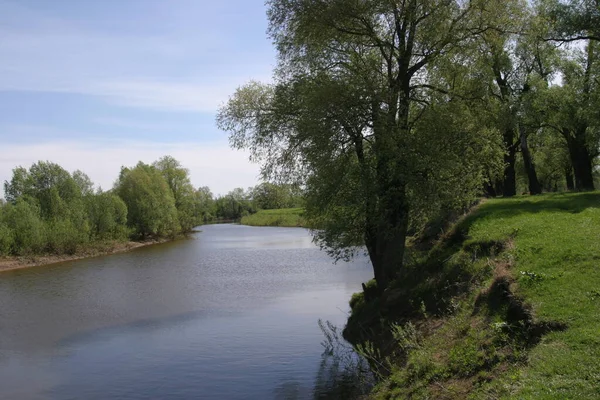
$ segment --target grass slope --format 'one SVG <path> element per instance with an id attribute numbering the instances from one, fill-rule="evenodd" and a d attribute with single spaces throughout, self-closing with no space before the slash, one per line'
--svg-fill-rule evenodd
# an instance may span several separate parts
<path id="1" fill-rule="evenodd" d="M 240 224 L 254 226 L 267 226 L 290 227 L 302 227 L 306 225 L 303 216 L 304 208 L 288 208 L 286 209 L 281 209 L 261 210 L 254 214 L 248 216 L 242 217 Z"/>
<path id="2" fill-rule="evenodd" d="M 351 301 L 353 311 L 344 333 L 379 369 L 383 379 L 373 392 L 371 398 L 459 399 L 466 398 L 489 399 L 598 399 L 600 393 L 600 192 L 576 194 L 557 194 L 486 201 L 461 222 L 426 255 L 412 254 L 414 261 L 406 275 L 382 295 L 356 294 Z M 363 344 L 368 341 L 376 344 L 376 351 Z"/>

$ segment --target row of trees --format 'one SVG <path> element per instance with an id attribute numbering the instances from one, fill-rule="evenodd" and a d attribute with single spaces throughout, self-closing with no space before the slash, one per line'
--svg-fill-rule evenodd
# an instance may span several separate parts
<path id="1" fill-rule="evenodd" d="M 290 187 L 265 183 L 245 191 L 237 189 L 226 195 L 215 199 L 207 187 L 194 188 L 190 181 L 189 173 L 174 157 L 166 156 L 150 165 L 140 162 L 134 167 L 121 169 L 119 176 L 112 190 L 95 189 L 89 177 L 81 171 L 70 173 L 55 163 L 41 161 L 34 164 L 28 169 L 20 167 L 14 169 L 12 179 L 4 183 L 5 201 L 0 202 L 0 255 L 19 255 L 37 253 L 71 254 L 95 242 L 134 240 L 153 238 L 170 237 L 189 232 L 196 226 L 217 218 L 235 219 L 258 208 L 275 208 L 298 204 L 297 192 L 292 192 Z"/>
<path id="2" fill-rule="evenodd" d="M 239 89 L 217 115 L 217 124 L 229 133 L 233 148 L 247 149 L 261 166 L 264 178 L 284 180 L 307 187 L 305 216 L 324 229 L 315 232 L 317 241 L 338 258 L 351 256 L 362 245 L 366 246 L 380 290 L 403 273 L 406 234 L 443 210 L 462 208 L 482 194 L 511 196 L 524 190 L 536 195 L 543 190 L 592 190 L 596 186 L 600 132 L 600 74 L 599 45 L 600 7 L 597 0 L 501 0 L 269 0 L 268 4 L 269 34 L 277 48 L 279 59 L 272 84 L 250 83 Z"/>
<path id="3" fill-rule="evenodd" d="M 276 184 L 265 182 L 253 187 L 251 187 L 246 190 L 239 188 L 233 190 L 224 196 L 216 198 L 214 202 L 214 214 L 218 219 L 231 220 L 236 220 L 246 215 L 252 214 L 261 209 L 272 209 L 304 207 L 303 193 L 299 186 L 286 184 Z"/>

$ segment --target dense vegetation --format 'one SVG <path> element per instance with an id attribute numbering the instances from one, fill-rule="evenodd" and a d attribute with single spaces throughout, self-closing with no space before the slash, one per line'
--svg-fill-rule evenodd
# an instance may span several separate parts
<path id="1" fill-rule="evenodd" d="M 279 62 L 271 84 L 252 82 L 238 89 L 216 117 L 219 126 L 230 133 L 231 146 L 250 150 L 253 159 L 261 164 L 264 178 L 290 182 L 306 189 L 306 218 L 310 225 L 324 228 L 314 232 L 317 242 L 338 258 L 350 257 L 364 245 L 370 257 L 379 290 L 383 291 L 404 269 L 406 238 L 434 219 L 465 209 L 478 197 L 567 190 L 592 190 L 597 186 L 600 131 L 600 68 L 597 27 L 600 12 L 596 1 L 578 0 L 438 1 L 269 0 L 268 4 L 269 32 L 278 52 Z"/>
<path id="2" fill-rule="evenodd" d="M 242 217 L 241 223 L 245 225 L 256 226 L 268 226 L 291 227 L 307 227 L 303 217 L 304 209 L 302 208 L 283 208 L 281 209 L 271 209 L 261 210 L 254 214 Z"/>
<path id="3" fill-rule="evenodd" d="M 345 334 L 381 377 L 390 377 L 374 394 L 382 398 L 463 398 L 470 394 L 480 398 L 598 398 L 598 342 L 589 332 L 600 329 L 596 316 L 598 229 L 598 194 L 508 199 L 521 193 L 540 195 L 544 192 L 592 191 L 599 186 L 600 123 L 600 4 L 595 0 L 422 1 L 358 0 L 268 0 L 269 34 L 278 51 L 278 64 L 271 84 L 251 82 L 237 90 L 216 117 L 218 125 L 229 134 L 232 147 L 249 150 L 253 160 L 261 164 L 263 177 L 292 183 L 306 188 L 304 220 L 315 229 L 315 240 L 338 259 L 349 258 L 366 248 L 376 278 L 351 300 L 353 311 Z M 487 202 L 424 257 L 420 251 L 447 226 L 447 222 L 466 211 L 482 196 L 506 198 Z M 531 353 L 529 368 L 521 368 Z M 590 311 L 579 311 L 585 301 Z"/>
<path id="4" fill-rule="evenodd" d="M 88 176 L 80 170 L 70 173 L 55 163 L 41 161 L 34 164 L 28 169 L 21 167 L 14 168 L 12 178 L 4 184 L 6 200 L 0 203 L 0 255 L 63 254 L 72 254 L 100 244 L 130 240 L 170 238 L 190 232 L 195 226 L 219 219 L 236 220 L 261 208 L 276 208 L 298 206 L 302 204 L 301 193 L 292 186 L 263 183 L 247 190 L 236 189 L 226 195 L 215 198 L 207 187 L 194 188 L 190 181 L 189 173 L 174 157 L 166 156 L 150 165 L 142 162 L 131 168 L 123 167 L 112 190 L 94 189 L 94 185 Z"/>
<path id="5" fill-rule="evenodd" d="M 231 191 L 226 195 L 218 197 L 214 202 L 214 215 L 220 220 L 238 220 L 243 217 L 253 214 L 260 210 L 291 208 L 298 208 L 304 205 L 303 194 L 299 186 L 295 185 L 276 184 L 264 182 L 256 186 L 247 189 L 237 188 Z"/>
<path id="6" fill-rule="evenodd" d="M 370 397 L 377 399 L 402 398 L 425 399 L 489 399 L 508 398 L 531 399 L 591 399 L 599 397 L 600 353 L 600 276 L 597 271 L 600 249 L 600 192 L 579 194 L 557 194 L 486 201 L 459 222 L 430 249 L 417 239 L 409 247 L 412 261 L 407 266 L 406 276 L 394 282 L 384 296 L 373 296 L 368 287 L 366 293 L 356 294 L 351 300 L 352 314 L 344 333 L 371 362 L 382 379 Z"/>

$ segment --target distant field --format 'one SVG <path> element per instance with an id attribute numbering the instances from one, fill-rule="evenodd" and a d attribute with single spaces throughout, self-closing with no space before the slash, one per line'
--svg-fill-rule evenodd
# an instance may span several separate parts
<path id="1" fill-rule="evenodd" d="M 252 215 L 246 216 L 241 219 L 241 224 L 253 226 L 267 226 L 290 227 L 305 227 L 305 221 L 303 217 L 304 208 L 288 208 L 286 209 L 280 209 L 262 210 Z"/>

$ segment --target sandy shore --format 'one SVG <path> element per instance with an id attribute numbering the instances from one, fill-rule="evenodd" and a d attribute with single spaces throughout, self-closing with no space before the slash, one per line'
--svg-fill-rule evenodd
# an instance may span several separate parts
<path id="1" fill-rule="evenodd" d="M 131 241 L 111 244 L 103 248 L 96 248 L 71 255 L 40 255 L 9 257 L 0 257 L 0 272 L 31 267 L 53 264 L 68 261 L 77 260 L 107 255 L 126 252 L 136 248 L 153 245 L 166 242 L 173 239 L 161 239 L 157 240 L 138 242 Z"/>

